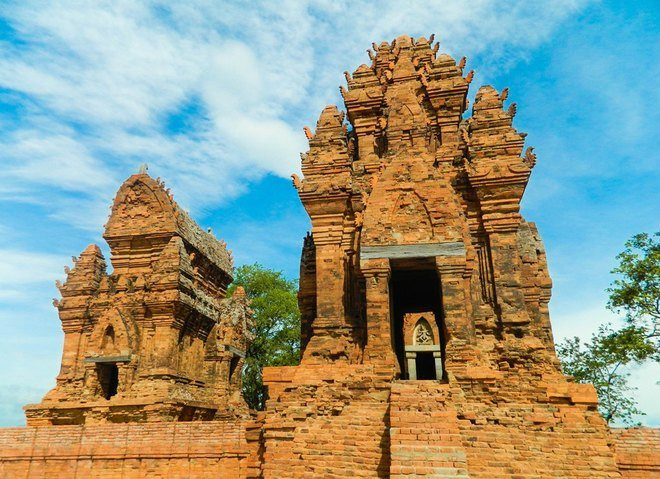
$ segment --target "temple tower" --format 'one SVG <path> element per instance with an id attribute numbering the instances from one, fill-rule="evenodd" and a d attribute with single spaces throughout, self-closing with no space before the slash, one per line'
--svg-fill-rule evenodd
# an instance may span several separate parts
<path id="1" fill-rule="evenodd" d="M 266 368 L 264 378 L 270 392 L 264 427 L 264 477 L 460 477 L 464 478 L 619 477 L 608 443 L 607 426 L 596 410 L 597 397 L 592 385 L 576 384 L 562 374 L 555 352 L 548 311 L 551 286 L 543 244 L 536 227 L 520 215 L 520 203 L 536 159 L 530 147 L 523 153 L 525 135 L 513 126 L 516 104 L 505 105 L 509 93 L 486 86 L 479 88 L 469 118 L 467 94 L 474 72 L 465 72 L 465 62 L 440 53 L 432 39 L 403 37 L 372 46 L 370 62 L 345 75 L 348 87 L 340 87 L 346 112 L 330 104 L 321 113 L 315 129 L 305 128 L 310 150 L 302 155 L 302 180 L 294 175 L 294 184 L 313 226 L 303 244 L 299 300 L 301 310 L 303 355 L 300 367 Z"/>
<path id="2" fill-rule="evenodd" d="M 463 120 L 472 73 L 464 74 L 465 60 L 457 63 L 446 54 L 437 55 L 425 37 L 415 40 L 404 36 L 376 47 L 371 66 L 362 65 L 351 75 L 346 73 L 348 89 L 341 88 L 347 115 L 330 105 L 322 111 L 315 132 L 306 129 L 311 147 L 302 160 L 303 181 L 295 180 L 301 199 L 312 221 L 312 234 L 304 246 L 300 299 L 307 339 L 303 362 L 345 361 L 349 363 L 375 363 L 392 365 L 397 377 L 405 377 L 403 322 L 405 314 L 433 310 L 435 325 L 440 332 L 446 374 L 464 373 L 467 367 L 497 366 L 501 358 L 484 356 L 484 346 L 494 340 L 531 342 L 546 353 L 548 366 L 557 371 L 547 311 L 551 283 L 548 277 L 543 245 L 533 224 L 526 222 L 519 213 L 520 201 L 535 160 L 530 150 L 522 157 L 524 135 L 511 126 L 516 106 L 503 110 L 506 94 L 484 86 L 478 91 L 471 118 Z"/>
<path id="3" fill-rule="evenodd" d="M 241 396 L 241 369 L 250 338 L 251 319 L 247 297 L 239 290 L 232 298 L 226 298 L 227 287 L 232 282 L 232 259 L 225 245 L 200 228 L 177 204 L 161 182 L 145 174 L 136 174 L 127 179 L 117 193 L 104 235 L 111 252 L 112 272 L 108 274 L 101 248 L 91 244 L 74 262 L 63 284 L 57 283 L 63 299 L 55 301 L 65 334 L 61 368 L 56 385 L 39 404 L 26 406 L 28 425 L 65 424 L 88 424 L 96 422 L 182 421 L 247 415 L 247 408 Z"/>

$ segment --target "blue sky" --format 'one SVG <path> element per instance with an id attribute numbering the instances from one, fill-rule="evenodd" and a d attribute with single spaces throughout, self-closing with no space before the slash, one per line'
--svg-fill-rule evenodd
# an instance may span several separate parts
<path id="1" fill-rule="evenodd" d="M 163 177 L 178 201 L 201 224 L 229 243 L 238 264 L 257 261 L 297 278 L 299 251 L 309 224 L 288 177 L 299 170 L 299 152 L 307 149 L 301 126 L 314 124 L 324 104 L 340 102 L 337 86 L 344 83 L 343 72 L 368 62 L 366 48 L 404 33 L 416 36 L 435 34 L 443 50 L 457 58 L 465 55 L 476 72 L 471 98 L 482 83 L 510 89 L 509 100 L 519 104 L 514 126 L 528 133 L 527 145 L 535 146 L 538 160 L 523 202 L 523 214 L 537 225 L 545 240 L 554 287 L 550 307 L 556 339 L 574 335 L 586 337 L 602 322 L 616 319 L 604 309 L 615 256 L 633 233 L 660 230 L 658 149 L 659 5 L 657 1 L 487 1 L 404 2 L 323 1 L 229 2 L 194 0 L 183 2 L 131 1 L 96 2 L 6 0 L 0 4 L 0 345 L 5 365 L 0 371 L 0 425 L 23 425 L 22 404 L 37 401 L 53 385 L 59 366 L 63 334 L 51 299 L 58 295 L 53 282 L 64 277 L 63 268 L 91 242 L 103 244 L 102 231 L 114 193 L 122 181 L 146 162 L 152 175 Z M 632 371 L 646 425 L 660 425 L 660 367 L 648 366 Z"/>

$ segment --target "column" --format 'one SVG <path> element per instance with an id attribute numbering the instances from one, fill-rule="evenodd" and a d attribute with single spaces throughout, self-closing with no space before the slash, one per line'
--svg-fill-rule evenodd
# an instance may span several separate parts
<path id="1" fill-rule="evenodd" d="M 412 352 L 406 351 L 405 355 L 406 357 L 407 368 L 408 380 L 417 380 L 416 365 L 416 360 L 417 352 Z"/>
<path id="2" fill-rule="evenodd" d="M 436 257 L 436 268 L 439 278 L 442 294 L 442 306 L 445 326 L 449 336 L 446 340 L 457 338 L 469 343 L 474 339 L 474 325 L 468 311 L 468 304 L 469 298 L 466 294 L 466 287 L 464 275 L 466 265 L 466 261 L 465 257 Z"/>
<path id="3" fill-rule="evenodd" d="M 397 367 L 392 338 L 389 283 L 391 272 L 388 258 L 363 260 L 361 264 L 361 271 L 365 279 L 366 295 L 366 321 L 367 341 L 364 353 L 364 363 L 377 363 Z"/>
<path id="4" fill-rule="evenodd" d="M 523 265 L 517 243 L 517 233 L 520 223 L 520 215 L 512 214 L 506 218 L 496 217 L 491 219 L 488 215 L 484 215 L 484 226 L 489 235 L 489 241 L 494 269 L 493 273 L 497 303 L 499 307 L 501 323 L 505 326 L 517 326 L 526 325 L 531 321 L 527 311 L 521 279 Z"/>
<path id="5" fill-rule="evenodd" d="M 468 311 L 468 305 L 469 297 L 466 293 L 466 281 L 464 277 L 466 265 L 465 257 L 436 257 L 436 267 L 441 284 L 443 316 L 445 328 L 445 368 L 450 375 L 464 374 L 469 363 L 475 359 L 474 342 L 474 325 L 471 316 Z M 437 377 L 442 378 L 442 373 Z"/>
<path id="6" fill-rule="evenodd" d="M 345 310 L 345 299 L 346 253 L 341 243 L 343 231 L 343 214 L 312 217 L 315 248 L 316 296 L 316 317 L 313 321 L 311 337 L 305 349 L 303 361 L 308 362 L 314 362 L 330 360 L 349 360 L 353 351 L 352 344 L 351 329 L 347 321 Z"/>

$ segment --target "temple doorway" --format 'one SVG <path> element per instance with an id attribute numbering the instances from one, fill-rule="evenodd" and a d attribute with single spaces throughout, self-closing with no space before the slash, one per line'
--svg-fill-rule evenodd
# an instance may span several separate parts
<path id="1" fill-rule="evenodd" d="M 434 380 L 444 378 L 444 354 L 445 344 L 440 283 L 434 262 L 429 259 L 407 259 L 405 260 L 392 260 L 392 273 L 390 282 L 393 343 L 402 379 Z"/>
<path id="2" fill-rule="evenodd" d="M 119 382 L 119 373 L 117 364 L 112 362 L 106 363 L 97 363 L 96 365 L 98 380 L 101 390 L 101 394 L 105 399 L 109 399 L 117 394 Z"/>

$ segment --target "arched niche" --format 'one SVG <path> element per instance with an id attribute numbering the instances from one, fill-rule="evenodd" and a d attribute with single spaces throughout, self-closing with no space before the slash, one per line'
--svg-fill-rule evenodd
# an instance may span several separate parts
<path id="1" fill-rule="evenodd" d="M 429 323 L 423 316 L 417 322 L 413 330 L 412 337 L 413 335 L 413 345 L 417 346 L 424 345 L 432 345 L 437 344 L 436 339 L 433 334 L 433 332 Z"/>
<path id="2" fill-rule="evenodd" d="M 431 217 L 425 199 L 416 191 L 411 189 L 403 190 L 395 189 L 391 190 L 379 189 L 378 184 L 369 199 L 365 212 L 362 244 L 374 245 L 378 244 L 385 245 L 412 244 L 433 242 L 433 227 Z"/>
<path id="3" fill-rule="evenodd" d="M 137 328 L 132 324 L 132 320 L 124 317 L 118 309 L 114 308 L 99 318 L 91 334 L 88 344 L 86 357 L 119 356 L 130 356 L 135 349 L 137 338 Z"/>
<path id="4" fill-rule="evenodd" d="M 105 329 L 102 339 L 100 348 L 102 353 L 109 353 L 119 352 L 117 347 L 115 333 L 113 325 L 108 325 Z"/>
<path id="5" fill-rule="evenodd" d="M 86 382 L 89 388 L 100 398 L 109 400 L 120 392 L 130 387 L 128 370 L 132 354 L 137 344 L 137 328 L 131 319 L 124 316 L 115 308 L 98 318 L 89 339 L 83 360 L 86 365 Z"/>
<path id="6" fill-rule="evenodd" d="M 442 350 L 439 331 L 434 313 L 430 311 L 410 313 L 404 315 L 404 345 L 406 361 L 404 369 L 409 380 L 437 380 L 442 379 Z"/>

